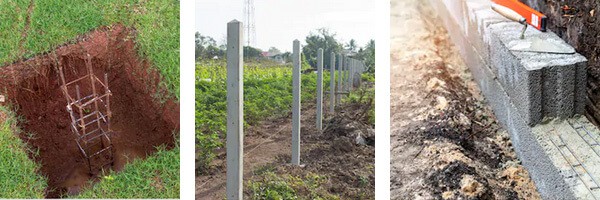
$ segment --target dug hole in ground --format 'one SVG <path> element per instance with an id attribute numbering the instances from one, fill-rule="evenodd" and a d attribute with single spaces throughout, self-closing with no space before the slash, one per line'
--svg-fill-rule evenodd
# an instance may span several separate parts
<path id="1" fill-rule="evenodd" d="M 20 138 L 34 150 L 29 154 L 30 158 L 41 164 L 41 174 L 47 178 L 48 182 L 46 197 L 53 198 L 76 194 L 85 189 L 89 182 L 97 181 L 104 171 L 112 170 L 119 171 L 130 161 L 137 158 L 142 159 L 156 151 L 156 147 L 163 145 L 170 149 L 174 147 L 179 131 L 179 103 L 160 85 L 161 77 L 147 62 L 137 56 L 135 45 L 135 31 L 118 24 L 99 28 L 77 39 L 76 43 L 64 45 L 50 52 L 0 68 L 0 93 L 4 94 L 6 101 L 0 105 L 12 107 L 22 119 L 18 123 Z M 112 116 L 111 123 L 113 131 L 110 135 L 114 149 L 114 164 L 99 171 L 90 172 L 86 162 L 75 141 L 76 136 L 70 128 L 71 121 L 66 108 L 67 102 L 60 88 L 61 84 L 57 66 L 62 66 L 65 72 L 66 79 L 74 79 L 87 73 L 84 59 L 89 55 L 91 56 L 93 71 L 98 78 L 107 74 L 109 88 L 112 92 L 111 101 Z M 81 90 L 90 89 L 83 84 Z"/>
<path id="2" fill-rule="evenodd" d="M 485 104 L 482 96 L 470 73 L 450 39 L 440 19 L 427 2 L 415 0 L 396 0 L 391 2 L 391 149 L 391 199 L 541 199 L 525 168 L 521 165 L 512 147 L 508 133 L 500 127 L 491 109 Z"/>

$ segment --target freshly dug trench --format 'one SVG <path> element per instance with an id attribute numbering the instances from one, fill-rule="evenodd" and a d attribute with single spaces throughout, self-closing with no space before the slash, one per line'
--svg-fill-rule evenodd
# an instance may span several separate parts
<path id="1" fill-rule="evenodd" d="M 0 94 L 6 95 L 7 100 L 24 119 L 18 124 L 24 133 L 19 136 L 40 154 L 30 154 L 31 158 L 42 164 L 41 173 L 48 178 L 47 197 L 61 197 L 62 195 L 78 193 L 89 180 L 97 180 L 91 174 L 98 174 L 89 171 L 85 159 L 79 150 L 75 141 L 76 136 L 69 127 L 71 121 L 66 108 L 67 102 L 61 91 L 57 67 L 62 65 L 67 79 L 73 79 L 85 75 L 85 59 L 88 53 L 92 59 L 93 71 L 99 78 L 108 75 L 109 88 L 112 92 L 111 107 L 113 114 L 111 121 L 113 132 L 110 136 L 114 146 L 115 160 L 111 170 L 120 171 L 129 160 L 136 158 L 143 158 L 155 152 L 157 146 L 166 145 L 168 149 L 172 148 L 179 131 L 179 105 L 164 88 L 160 86 L 160 76 L 156 71 L 149 68 L 147 62 L 138 58 L 135 48 L 134 38 L 135 32 L 120 25 L 100 28 L 80 38 L 78 43 L 65 45 L 49 53 L 24 61 L 0 68 Z"/>

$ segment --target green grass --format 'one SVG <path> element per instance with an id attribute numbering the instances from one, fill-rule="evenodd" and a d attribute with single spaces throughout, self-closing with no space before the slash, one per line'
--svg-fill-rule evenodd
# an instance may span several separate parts
<path id="1" fill-rule="evenodd" d="M 31 151 L 27 146 L 15 133 L 21 132 L 16 127 L 17 120 L 14 113 L 4 107 L 0 107 L 0 186 L 0 198 L 44 198 L 44 190 L 47 186 L 45 177 L 41 176 L 38 172 L 40 165 L 29 159 L 27 151 Z"/>
<path id="2" fill-rule="evenodd" d="M 146 1 L 138 0 L 109 0 L 103 1 L 75 0 L 71 1 L 63 0 L 52 0 L 36 1 L 30 16 L 30 22 L 29 29 L 25 29 L 27 10 L 30 0 L 19 0 L 17 1 L 0 1 L 0 8 L 0 36 L 0 67 L 20 59 L 33 57 L 38 54 L 48 52 L 65 43 L 74 42 L 77 36 L 82 35 L 98 27 L 118 23 L 137 29 L 137 48 L 141 57 L 149 60 L 152 64 L 161 74 L 164 80 L 161 84 L 179 99 L 179 0 Z M 26 34 L 26 38 L 21 37 Z"/>
<path id="3" fill-rule="evenodd" d="M 27 13 L 27 9 L 29 4 L 29 0 L 17 0 L 15 1 L 0 1 L 0 19 L 3 23 L 0 23 L 0 35 L 3 35 L 0 38 L 0 67 L 4 63 L 11 62 L 19 58 L 21 54 L 19 48 L 21 37 L 21 32 L 15 30 L 24 30 Z"/>
<path id="4" fill-rule="evenodd" d="M 103 176 L 102 181 L 85 190 L 80 194 L 71 198 L 164 198 L 179 198 L 180 190 L 180 166 L 179 159 L 180 155 L 179 146 L 175 148 L 167 151 L 160 147 L 158 152 L 144 160 L 138 159 L 126 165 L 122 172 L 117 173 L 111 172 L 109 175 Z"/>
<path id="5" fill-rule="evenodd" d="M 270 170 L 266 171 L 260 172 L 255 175 L 256 176 L 255 180 L 248 181 L 246 189 L 249 194 L 249 198 L 255 200 L 268 200 L 291 199 L 341 199 L 337 196 L 322 188 L 324 183 L 325 184 L 329 181 L 327 177 L 319 175 L 309 172 L 302 175 L 280 175 Z"/>

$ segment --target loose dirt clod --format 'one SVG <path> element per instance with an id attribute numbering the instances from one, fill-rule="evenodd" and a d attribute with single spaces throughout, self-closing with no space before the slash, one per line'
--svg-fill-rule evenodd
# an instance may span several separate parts
<path id="1" fill-rule="evenodd" d="M 484 192 L 486 188 L 483 188 L 481 183 L 474 179 L 475 178 L 471 175 L 464 175 L 460 183 L 461 185 L 461 193 L 466 196 L 470 198 L 480 197 L 483 192 Z"/>
<path id="2" fill-rule="evenodd" d="M 71 132 L 69 115 L 65 107 L 67 103 L 61 91 L 57 68 L 59 64 L 64 68 L 66 78 L 71 79 L 85 72 L 85 56 L 90 53 L 94 73 L 99 77 L 104 77 L 105 72 L 113 94 L 111 101 L 111 108 L 113 112 L 112 127 L 114 132 L 111 136 L 115 151 L 115 160 L 112 170 L 120 170 L 130 160 L 137 158 L 144 158 L 156 151 L 155 146 L 165 145 L 170 149 L 174 144 L 179 125 L 179 105 L 160 84 L 160 75 L 144 60 L 138 58 L 134 43 L 135 31 L 119 25 L 100 28 L 78 39 L 77 43 L 64 45 L 52 52 L 0 68 L 0 91 L 7 91 L 6 95 L 9 102 L 24 119 L 18 123 L 23 131 L 20 137 L 40 154 L 30 154 L 31 158 L 42 164 L 41 174 L 48 177 L 47 197 L 59 197 L 67 193 L 75 193 L 81 190 L 89 180 L 97 180 L 98 177 L 90 176 L 85 160 L 75 142 L 76 135 Z"/>

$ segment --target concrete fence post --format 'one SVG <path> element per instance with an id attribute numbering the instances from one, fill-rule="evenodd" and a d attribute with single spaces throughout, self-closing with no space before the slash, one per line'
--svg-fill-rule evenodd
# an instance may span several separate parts
<path id="1" fill-rule="evenodd" d="M 355 86 L 356 72 L 357 70 L 356 71 L 358 63 L 358 62 L 356 59 L 353 66 L 353 71 L 352 69 L 353 73 L 352 80 L 352 85 L 354 89 Z"/>
<path id="2" fill-rule="evenodd" d="M 226 189 L 227 199 L 243 199 L 243 110 L 243 50 L 242 46 L 243 38 L 243 27 L 241 22 L 234 20 L 227 24 L 227 122 L 226 151 L 227 156 Z"/>
<path id="3" fill-rule="evenodd" d="M 342 82 L 341 80 L 340 85 L 342 85 L 342 89 L 341 87 L 340 92 L 344 92 L 344 90 L 346 87 L 346 82 L 345 84 L 346 78 L 346 56 L 342 55 L 342 61 L 340 66 L 342 69 L 342 73 L 339 75 L 342 76 Z M 342 96 L 343 98 L 343 95 Z M 340 101 L 341 103 L 341 100 Z"/>
<path id="4" fill-rule="evenodd" d="M 323 49 L 319 47 L 317 54 L 317 101 L 316 122 L 316 127 L 319 132 L 322 131 L 322 127 L 323 105 L 323 54 Z"/>
<path id="5" fill-rule="evenodd" d="M 301 110 L 301 94 L 300 96 L 301 88 L 301 65 L 300 61 L 301 59 L 300 48 L 300 44 L 299 40 L 294 40 L 293 43 L 293 91 L 292 121 L 292 148 L 291 163 L 295 165 L 300 165 L 300 144 Z"/>
<path id="6" fill-rule="evenodd" d="M 355 85 L 354 84 L 356 68 L 357 60 L 353 59 L 352 65 L 351 68 L 350 88 L 353 90 Z"/>
<path id="7" fill-rule="evenodd" d="M 346 57 L 345 64 L 345 73 L 346 75 L 344 80 L 345 82 L 345 92 L 349 92 L 349 79 L 350 75 L 349 74 L 349 69 L 351 61 L 352 60 L 348 57 Z"/>
<path id="8" fill-rule="evenodd" d="M 344 59 L 345 57 L 344 64 L 344 71 L 345 75 L 344 84 L 344 91 L 346 92 L 350 91 L 348 90 L 348 86 L 349 72 L 348 74 L 349 64 L 350 60 L 349 57 L 345 56 Z"/>
<path id="9" fill-rule="evenodd" d="M 352 59 L 350 64 L 349 71 L 349 90 L 353 90 L 354 86 L 353 84 L 354 74 L 354 69 L 356 61 L 355 59 Z"/>
<path id="10" fill-rule="evenodd" d="M 355 85 L 358 72 L 357 68 L 358 70 L 359 61 L 357 60 L 355 60 L 353 68 L 352 85 L 355 89 L 356 85 Z"/>
<path id="11" fill-rule="evenodd" d="M 333 115 L 335 107 L 336 96 L 335 93 L 335 61 L 336 57 L 334 52 L 331 52 L 330 57 L 330 87 L 329 91 L 330 95 L 329 94 L 330 102 L 330 106 L 329 104 L 330 110 L 330 115 Z"/>
<path id="12" fill-rule="evenodd" d="M 342 79 L 344 78 L 342 77 L 343 71 L 343 67 L 342 69 L 343 63 L 343 57 L 341 53 L 339 54 L 338 55 L 338 67 L 337 65 L 338 73 L 338 82 L 336 96 L 337 96 L 336 100 L 336 104 L 338 104 L 338 106 L 341 102 L 341 93 L 343 89 Z"/>

